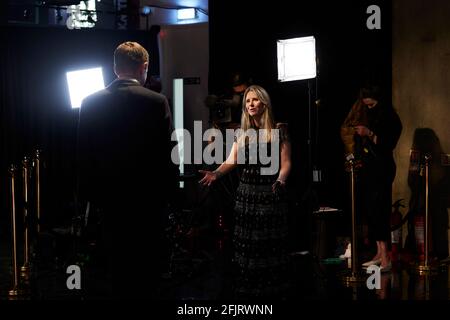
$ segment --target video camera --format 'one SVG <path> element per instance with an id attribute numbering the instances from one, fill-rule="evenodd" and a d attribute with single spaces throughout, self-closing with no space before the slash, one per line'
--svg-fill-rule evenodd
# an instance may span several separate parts
<path id="1" fill-rule="evenodd" d="M 208 95 L 205 100 L 205 105 L 209 108 L 210 112 L 210 121 L 217 123 L 226 123 L 232 121 L 232 110 L 235 110 L 237 108 L 241 108 L 241 96 L 236 94 L 230 97 L 213 95 Z"/>

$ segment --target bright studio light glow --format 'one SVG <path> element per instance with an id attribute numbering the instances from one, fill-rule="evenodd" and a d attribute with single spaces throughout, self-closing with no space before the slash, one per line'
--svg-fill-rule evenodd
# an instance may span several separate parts
<path id="1" fill-rule="evenodd" d="M 178 9 L 177 12 L 177 16 L 178 20 L 182 20 L 195 19 L 196 17 L 196 12 L 195 8 L 188 8 L 184 9 Z"/>
<path id="2" fill-rule="evenodd" d="M 308 37 L 295 38 L 284 40 L 277 40 L 277 47 L 278 75 L 278 80 L 283 82 L 286 81 L 309 79 L 316 77 L 316 62 L 315 39 L 312 35 Z"/>
<path id="3" fill-rule="evenodd" d="M 67 72 L 66 74 L 69 90 L 70 97 L 72 108 L 79 108 L 81 105 L 83 99 L 87 96 L 93 93 L 105 88 L 102 70 L 101 66 L 96 68 L 88 69 Z"/>

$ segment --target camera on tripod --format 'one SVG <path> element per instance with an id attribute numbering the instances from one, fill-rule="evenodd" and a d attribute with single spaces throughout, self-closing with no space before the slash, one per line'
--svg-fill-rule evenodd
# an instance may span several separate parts
<path id="1" fill-rule="evenodd" d="M 205 100 L 205 105 L 209 108 L 210 112 L 210 120 L 214 123 L 226 123 L 232 121 L 232 111 L 240 107 L 241 99 L 239 95 L 234 95 L 230 97 L 213 95 L 208 95 Z"/>

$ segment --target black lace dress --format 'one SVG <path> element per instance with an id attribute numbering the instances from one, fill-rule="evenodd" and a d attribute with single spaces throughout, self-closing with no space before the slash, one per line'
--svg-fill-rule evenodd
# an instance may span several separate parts
<path id="1" fill-rule="evenodd" d="M 246 164 L 241 165 L 241 175 L 236 197 L 235 210 L 235 223 L 233 244 L 234 248 L 234 261 L 238 268 L 238 273 L 234 292 L 237 298 L 268 297 L 280 297 L 287 291 L 288 256 L 287 249 L 288 227 L 288 209 L 287 194 L 284 188 L 273 193 L 272 186 L 277 179 L 279 170 L 274 175 L 261 175 L 261 169 L 265 166 L 259 160 L 252 164 L 250 152 L 253 148 L 246 144 L 245 149 Z M 280 133 L 280 141 L 287 140 L 286 129 Z M 267 148 L 269 155 L 272 148 L 269 142 Z M 256 143 L 257 148 L 266 147 Z M 280 153 L 278 159 L 280 164 Z"/>

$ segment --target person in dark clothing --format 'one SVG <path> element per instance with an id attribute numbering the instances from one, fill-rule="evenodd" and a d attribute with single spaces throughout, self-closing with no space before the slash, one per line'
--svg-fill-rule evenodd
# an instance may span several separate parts
<path id="1" fill-rule="evenodd" d="M 134 299 L 136 295 L 148 297 L 156 292 L 165 257 L 163 242 L 167 202 L 172 190 L 176 189 L 178 169 L 171 160 L 171 151 L 174 146 L 171 136 L 173 130 L 171 114 L 167 99 L 162 95 L 143 87 L 146 80 L 149 60 L 148 51 L 136 42 L 126 42 L 119 45 L 114 52 L 114 68 L 117 78 L 107 88 L 91 95 L 84 99 L 80 111 L 78 136 L 79 198 L 83 201 L 90 202 L 92 208 L 100 212 L 101 236 L 100 245 L 105 259 L 113 297 L 127 297 L 130 293 Z"/>
<path id="2" fill-rule="evenodd" d="M 353 128 L 355 136 L 355 152 L 358 153 L 357 158 L 361 159 L 362 165 L 358 173 L 361 199 L 361 209 L 366 216 L 369 234 L 369 239 L 376 241 L 377 251 L 374 257 L 369 261 L 365 262 L 362 266 L 368 266 L 373 264 L 380 265 L 382 271 L 389 271 L 391 267 L 387 243 L 390 238 L 390 219 L 392 200 L 392 185 L 396 172 L 396 167 L 393 156 L 393 151 L 399 139 L 402 129 L 402 125 L 398 115 L 392 105 L 383 100 L 380 94 L 380 89 L 376 86 L 370 85 L 360 90 L 360 95 L 352 110 L 346 120 L 353 117 L 356 122 Z M 358 110 L 359 116 L 355 117 L 355 110 Z"/>
<path id="3" fill-rule="evenodd" d="M 252 80 L 245 73 L 241 72 L 234 72 L 231 78 L 232 89 L 232 93 L 233 97 L 239 97 L 239 103 L 234 106 L 231 111 L 231 122 L 234 123 L 240 124 L 242 115 L 242 110 L 241 105 L 242 107 L 243 96 L 246 89 L 252 84 Z"/>

